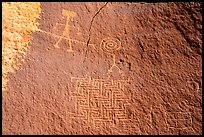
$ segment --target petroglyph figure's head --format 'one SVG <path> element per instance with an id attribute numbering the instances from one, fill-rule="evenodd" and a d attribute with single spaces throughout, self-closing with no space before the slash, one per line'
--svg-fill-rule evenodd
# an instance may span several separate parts
<path id="1" fill-rule="evenodd" d="M 62 11 L 62 15 L 71 17 L 75 17 L 76 15 L 76 13 L 72 11 L 66 10 L 63 9 Z"/>
<path id="2" fill-rule="evenodd" d="M 110 37 L 103 39 L 101 42 L 100 46 L 103 52 L 110 54 L 115 54 L 113 53 L 121 48 L 121 43 L 118 39 L 114 38 L 108 38 Z"/>

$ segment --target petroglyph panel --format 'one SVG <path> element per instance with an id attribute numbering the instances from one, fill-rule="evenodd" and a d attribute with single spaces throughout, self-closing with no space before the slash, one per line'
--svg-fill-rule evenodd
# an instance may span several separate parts
<path id="1" fill-rule="evenodd" d="M 26 5 L 6 3 L 4 18 L 4 43 L 14 50 L 5 51 L 6 59 L 6 70 L 10 68 L 8 76 L 8 85 L 2 101 L 2 118 L 3 134 L 202 134 L 202 66 L 202 51 L 201 32 L 202 24 L 201 3 L 134 3 L 116 3 L 112 2 L 96 3 L 89 2 L 85 3 L 71 2 L 43 2 L 38 4 Z M 19 59 L 14 57 L 13 62 L 10 53 L 19 53 Z M 30 50 L 22 49 L 15 45 L 27 46 Z M 37 18 L 38 23 L 32 27 L 34 22 Z M 32 15 L 36 9 L 35 20 Z M 27 33 L 31 34 L 31 29 L 33 34 L 28 37 Z M 28 15 L 26 9 L 31 9 Z M 7 44 L 13 39 L 13 44 Z M 21 28 L 27 31 L 21 32 Z M 14 64 L 21 61 L 19 65 Z M 22 55 L 27 52 L 26 56 Z M 20 16 L 12 16 L 18 14 Z"/>

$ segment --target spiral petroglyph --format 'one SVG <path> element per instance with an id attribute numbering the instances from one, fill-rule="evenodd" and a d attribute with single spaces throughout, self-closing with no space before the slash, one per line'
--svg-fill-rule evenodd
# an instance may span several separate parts
<path id="1" fill-rule="evenodd" d="M 121 48 L 121 43 L 118 39 L 112 38 L 106 38 L 101 41 L 101 46 L 100 44 L 102 51 L 104 51 L 106 53 L 111 54 L 115 54 L 113 53 Z"/>

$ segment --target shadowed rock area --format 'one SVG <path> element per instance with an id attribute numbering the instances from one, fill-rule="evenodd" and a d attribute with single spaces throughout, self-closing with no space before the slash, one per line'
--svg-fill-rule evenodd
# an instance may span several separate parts
<path id="1" fill-rule="evenodd" d="M 166 3 L 124 2 L 85 2 L 81 3 L 73 2 L 40 2 L 41 13 L 38 19 L 39 24 L 38 29 L 30 35 L 32 38 L 29 43 L 29 50 L 19 69 L 12 73 L 8 74 L 7 90 L 2 93 L 2 129 L 4 135 L 15 134 L 41 134 L 45 135 L 60 134 L 100 134 L 104 135 L 111 134 L 128 134 L 151 135 L 165 134 L 184 135 L 188 134 L 195 135 L 202 135 L 202 4 L 198 2 L 170 2 Z"/>

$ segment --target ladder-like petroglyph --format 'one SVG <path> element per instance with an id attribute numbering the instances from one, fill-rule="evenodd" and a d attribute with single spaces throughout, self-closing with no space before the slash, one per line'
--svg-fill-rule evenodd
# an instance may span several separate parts
<path id="1" fill-rule="evenodd" d="M 167 131 L 175 131 L 175 130 L 179 131 L 184 130 L 188 128 L 190 128 L 191 130 L 192 126 L 192 117 L 190 112 L 166 112 L 166 119 Z"/>
<path id="2" fill-rule="evenodd" d="M 164 123 L 159 123 L 161 124 L 165 127 L 165 131 L 172 134 L 179 134 L 181 132 L 187 132 L 192 133 L 194 132 L 193 125 L 192 115 L 190 111 L 186 110 L 180 111 L 169 111 L 165 109 L 162 105 L 152 105 L 151 110 L 151 128 L 155 128 L 154 127 L 153 121 L 153 117 L 157 119 L 154 119 L 160 121 L 162 119 Z"/>

